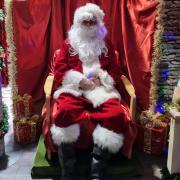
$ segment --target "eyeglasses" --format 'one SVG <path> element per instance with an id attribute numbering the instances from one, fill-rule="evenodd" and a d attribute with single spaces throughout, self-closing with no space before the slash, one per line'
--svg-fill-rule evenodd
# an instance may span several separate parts
<path id="1" fill-rule="evenodd" d="M 95 20 L 90 19 L 92 20 L 84 20 L 82 21 L 82 25 L 88 26 L 92 26 L 97 24 L 97 20 L 93 19 Z"/>

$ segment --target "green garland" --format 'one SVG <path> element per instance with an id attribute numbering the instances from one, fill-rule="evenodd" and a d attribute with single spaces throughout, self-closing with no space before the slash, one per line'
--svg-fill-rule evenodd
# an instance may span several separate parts
<path id="1" fill-rule="evenodd" d="M 5 59 L 2 57 L 0 57 L 0 72 L 5 66 Z M 0 55 L 4 54 L 4 50 L 2 46 L 1 45 L 0 43 Z"/>
<path id="2" fill-rule="evenodd" d="M 0 124 L 0 139 L 2 137 L 7 133 L 8 129 L 8 108 L 7 107 L 3 102 L 2 107 L 2 122 Z"/>
<path id="3" fill-rule="evenodd" d="M 162 179 L 165 180 L 180 180 L 180 173 L 176 173 L 170 174 L 167 167 L 166 167 L 162 169 L 161 168 Z"/>
<path id="4" fill-rule="evenodd" d="M 5 59 L 2 57 L 0 57 L 0 72 L 5 66 Z M 4 13 L 2 9 L 0 9 L 0 22 L 4 20 Z M 0 44 L 0 55 L 3 55 L 4 54 L 4 50 L 1 43 Z"/>
<path id="5" fill-rule="evenodd" d="M 4 14 L 3 9 L 0 9 L 0 21 L 3 21 L 4 19 Z"/>

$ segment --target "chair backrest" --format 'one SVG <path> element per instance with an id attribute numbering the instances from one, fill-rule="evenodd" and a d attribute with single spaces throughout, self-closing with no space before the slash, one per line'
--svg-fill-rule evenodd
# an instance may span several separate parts
<path id="1" fill-rule="evenodd" d="M 50 71 L 49 75 L 54 75 L 54 70 L 55 60 L 57 55 L 60 51 L 60 49 L 57 49 L 54 54 L 53 58 L 52 59 L 49 67 Z"/>

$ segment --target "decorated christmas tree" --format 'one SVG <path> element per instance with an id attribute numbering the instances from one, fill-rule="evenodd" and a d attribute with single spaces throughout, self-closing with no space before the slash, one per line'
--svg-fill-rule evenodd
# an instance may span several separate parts
<path id="1" fill-rule="evenodd" d="M 8 79 L 7 62 L 7 46 L 6 41 L 5 24 L 5 20 L 3 6 L 3 2 L 0 2 L 0 69 L 2 77 L 2 84 L 7 85 L 8 83 Z"/>

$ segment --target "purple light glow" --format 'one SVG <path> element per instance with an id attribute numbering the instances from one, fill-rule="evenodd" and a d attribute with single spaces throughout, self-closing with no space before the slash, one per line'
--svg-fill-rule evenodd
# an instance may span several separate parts
<path id="1" fill-rule="evenodd" d="M 100 26 L 97 32 L 97 35 L 100 39 L 104 39 L 107 34 L 107 30 L 105 26 L 103 25 L 101 26 Z"/>

